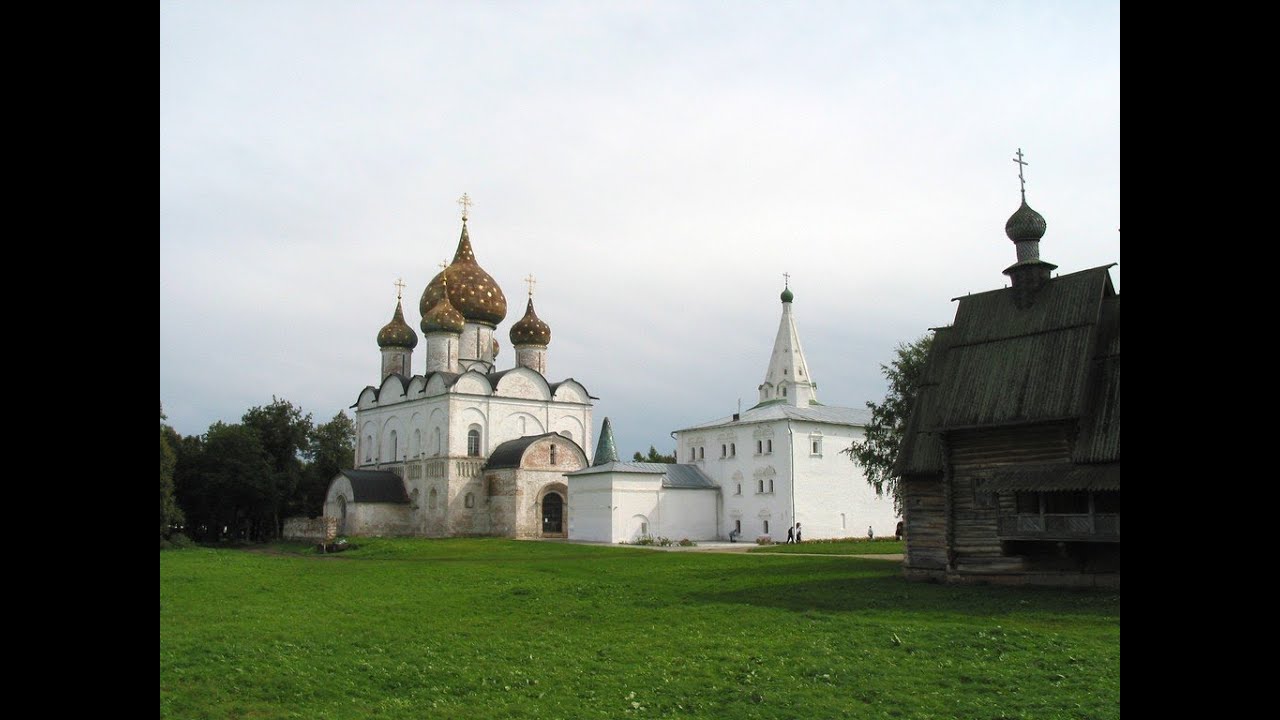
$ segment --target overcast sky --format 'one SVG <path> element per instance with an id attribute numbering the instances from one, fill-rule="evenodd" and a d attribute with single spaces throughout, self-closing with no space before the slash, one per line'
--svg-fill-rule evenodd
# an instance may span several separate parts
<path id="1" fill-rule="evenodd" d="M 418 298 L 459 239 L 459 195 L 474 199 L 469 226 L 477 259 L 504 290 L 510 310 L 499 328 L 501 369 L 514 364 L 508 329 L 524 313 L 525 275 L 535 274 L 537 313 L 552 327 L 549 379 L 576 378 L 596 397 L 595 426 L 611 416 L 621 453 L 674 447 L 669 432 L 755 405 L 779 319 L 783 272 L 790 272 L 800 336 L 823 403 L 859 407 L 886 392 L 881 369 L 896 345 L 953 320 L 955 296 L 1003 287 L 1016 254 L 1002 227 L 1019 203 L 1016 148 L 1026 153 L 1027 200 L 1049 223 L 1040 253 L 1064 273 L 1120 261 L 1119 2 L 388 2 L 308 2 L 161 2 L 160 27 L 160 401 L 179 433 L 198 434 L 278 395 L 324 421 L 354 403 L 361 388 L 380 381 L 376 331 L 392 317 L 396 278 L 404 277 L 406 319 L 418 331 Z M 413 369 L 423 372 L 422 342 Z"/>

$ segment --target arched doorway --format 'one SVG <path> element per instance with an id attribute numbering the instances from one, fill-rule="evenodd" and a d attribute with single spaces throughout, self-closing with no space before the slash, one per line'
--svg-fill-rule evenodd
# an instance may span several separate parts
<path id="1" fill-rule="evenodd" d="M 347 505 L 345 497 L 342 495 L 338 495 L 339 519 L 337 533 L 340 535 L 346 535 L 347 511 Z"/>
<path id="2" fill-rule="evenodd" d="M 564 499 L 558 492 L 549 492 L 544 496 L 541 507 L 542 513 L 542 536 L 559 537 L 564 535 Z"/>

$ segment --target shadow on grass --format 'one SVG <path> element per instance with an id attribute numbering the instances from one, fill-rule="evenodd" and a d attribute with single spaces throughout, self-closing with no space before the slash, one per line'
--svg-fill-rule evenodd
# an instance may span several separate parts
<path id="1" fill-rule="evenodd" d="M 693 591 L 684 596 L 691 602 L 727 605 L 742 605 L 807 613 L 892 612 L 918 614 L 959 614 L 987 617 L 1045 614 L 1120 618 L 1120 596 L 1116 590 L 998 586 L 958 586 L 905 580 L 899 572 L 850 572 L 838 577 L 827 575 L 821 579 L 802 579 L 804 569 L 772 568 L 769 574 L 779 573 L 783 582 L 711 591 Z M 862 561 L 876 566 L 877 560 Z"/>

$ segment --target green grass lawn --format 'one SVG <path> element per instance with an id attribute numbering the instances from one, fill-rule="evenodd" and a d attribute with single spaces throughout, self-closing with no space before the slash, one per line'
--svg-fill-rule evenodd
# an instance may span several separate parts
<path id="1" fill-rule="evenodd" d="M 360 548 L 328 556 L 198 548 L 160 552 L 160 713 L 162 718 L 578 718 L 681 717 L 718 718 L 1119 718 L 1120 621 L 1118 592 L 992 587 L 951 587 L 902 581 L 898 564 L 870 559 L 648 551 L 633 548 L 499 540 L 356 540 Z"/>
<path id="2" fill-rule="evenodd" d="M 847 555 L 874 554 L 901 554 L 904 550 L 904 542 L 890 539 L 882 540 L 808 541 L 796 544 L 778 544 L 762 546 L 748 550 L 753 553 L 791 553 L 814 554 Z"/>

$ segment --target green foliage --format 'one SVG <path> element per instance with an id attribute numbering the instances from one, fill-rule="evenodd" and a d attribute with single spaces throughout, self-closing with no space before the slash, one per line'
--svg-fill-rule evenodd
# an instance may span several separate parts
<path id="1" fill-rule="evenodd" d="M 688 547 L 697 546 L 697 542 L 686 538 L 682 538 L 677 544 L 682 547 Z"/>
<path id="2" fill-rule="evenodd" d="M 308 447 L 309 462 L 301 491 L 301 512 L 313 517 L 322 514 L 324 498 L 329 483 L 338 472 L 351 466 L 354 453 L 356 431 L 354 421 L 341 410 L 333 419 L 326 423 L 316 426 L 310 435 Z"/>
<path id="3" fill-rule="evenodd" d="M 656 450 L 655 446 L 651 445 L 647 455 L 643 455 L 639 452 L 634 453 L 633 457 L 633 461 L 638 462 L 665 463 L 675 463 L 676 459 L 674 454 L 670 455 L 665 455 L 661 454 Z"/>
<path id="4" fill-rule="evenodd" d="M 278 527 L 283 517 L 303 511 L 298 491 L 302 483 L 304 469 L 301 456 L 309 447 L 308 443 L 313 427 L 310 413 L 303 415 L 301 409 L 284 400 L 274 397 L 270 405 L 251 408 L 242 417 L 242 424 L 257 436 L 272 472 L 268 494 L 264 499 Z M 272 531 L 267 536 L 274 536 L 276 532 Z"/>
<path id="5" fill-rule="evenodd" d="M 867 406 L 873 413 L 863 441 L 856 441 L 842 452 L 850 455 L 851 460 L 864 468 L 868 482 L 875 489 L 878 496 L 892 495 L 896 515 L 902 515 L 902 506 L 897 477 L 894 467 L 909 418 L 914 405 L 915 397 L 933 339 L 930 333 L 911 343 L 900 343 L 895 350 L 896 356 L 889 365 L 881 365 L 882 371 L 889 383 L 889 388 L 883 403 L 866 402 Z"/>
<path id="6" fill-rule="evenodd" d="M 176 435 L 173 430 L 162 422 L 160 426 L 160 520 L 159 529 L 161 540 L 169 535 L 172 527 L 182 525 L 184 517 L 175 497 L 174 472 L 177 462 L 177 456 L 170 440 L 170 435 Z M 165 417 L 161 409 L 160 419 L 164 421 Z"/>
<path id="7" fill-rule="evenodd" d="M 277 554 L 206 548 L 160 553 L 159 713 L 162 718 L 566 718 L 682 717 L 778 720 L 782 718 L 1118 718 L 1120 714 L 1120 601 L 1118 591 L 949 586 L 904 581 L 898 564 L 879 560 L 691 552 L 652 553 L 637 548 L 481 539 L 359 539 L 360 548 L 327 557 L 299 544 L 296 553 Z M 447 598 L 423 612 L 423 592 L 434 587 Z"/>

